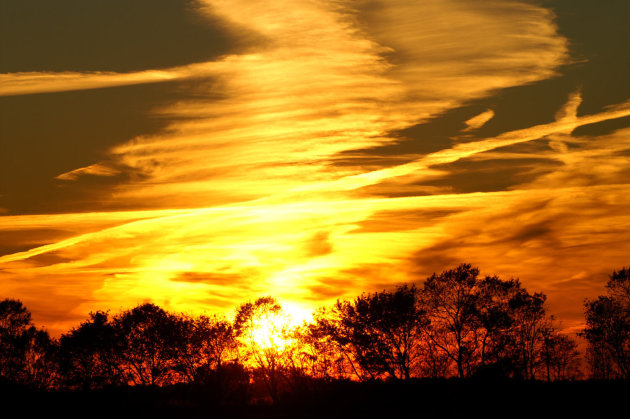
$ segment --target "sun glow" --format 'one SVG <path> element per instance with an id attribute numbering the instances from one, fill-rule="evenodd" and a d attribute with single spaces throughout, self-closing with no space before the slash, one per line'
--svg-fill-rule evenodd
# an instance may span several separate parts
<path id="1" fill-rule="evenodd" d="M 253 345 L 264 350 L 281 350 L 290 345 L 292 340 L 289 335 L 291 326 L 288 315 L 281 313 L 270 313 L 255 321 L 251 332 Z"/>

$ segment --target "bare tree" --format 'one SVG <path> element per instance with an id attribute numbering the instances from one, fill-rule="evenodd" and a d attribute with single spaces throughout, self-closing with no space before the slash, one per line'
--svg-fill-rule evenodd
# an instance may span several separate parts
<path id="1" fill-rule="evenodd" d="M 511 358 L 515 375 L 521 378 L 533 380 L 537 378 L 537 374 L 543 362 L 541 356 L 545 333 L 551 325 L 551 319 L 546 316 L 546 296 L 541 293 L 529 294 L 526 290 L 521 288 L 510 300 L 510 306 L 513 323 L 510 332 L 511 341 L 509 346 L 512 353 Z"/>
<path id="2" fill-rule="evenodd" d="M 461 378 L 468 376 L 472 373 L 476 354 L 479 348 L 478 330 L 481 326 L 477 315 L 477 309 L 479 298 L 478 269 L 468 264 L 462 264 L 457 267 L 432 276 L 427 279 L 422 290 L 422 303 L 430 320 L 427 336 L 435 346 L 441 350 L 454 364 L 458 375 Z"/>

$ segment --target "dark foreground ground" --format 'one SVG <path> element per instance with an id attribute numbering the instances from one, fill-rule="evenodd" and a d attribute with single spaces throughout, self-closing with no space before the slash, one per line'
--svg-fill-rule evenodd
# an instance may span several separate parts
<path id="1" fill-rule="evenodd" d="M 284 395 L 277 405 L 272 406 L 267 403 L 244 403 L 232 400 L 229 405 L 217 401 L 209 388 L 183 386 L 164 388 L 115 388 L 90 392 L 39 392 L 4 384 L 0 386 L 1 418 L 46 418 L 54 416 L 64 418 L 290 418 L 492 418 L 624 418 L 630 411 L 630 382 L 609 382 L 587 381 L 547 383 L 510 381 L 417 380 L 409 383 L 360 383 L 350 382 L 316 383 Z"/>

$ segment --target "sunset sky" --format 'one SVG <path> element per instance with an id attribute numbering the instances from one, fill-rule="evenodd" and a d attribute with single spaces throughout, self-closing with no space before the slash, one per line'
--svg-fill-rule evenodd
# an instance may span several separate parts
<path id="1" fill-rule="evenodd" d="M 561 328 L 570 332 L 581 327 L 583 300 L 603 293 L 608 274 L 630 263 L 630 2 L 626 0 L 273 0 L 0 0 L 0 298 L 19 298 L 33 313 L 34 322 L 56 335 L 83 321 L 91 310 L 110 309 L 115 312 L 149 300 L 171 311 L 232 313 L 236 305 L 263 295 L 274 295 L 295 318 L 306 317 L 312 309 L 366 292 L 380 291 L 404 282 L 421 283 L 427 276 L 468 261 L 484 274 L 519 278 L 527 290 L 544 292 Z"/>

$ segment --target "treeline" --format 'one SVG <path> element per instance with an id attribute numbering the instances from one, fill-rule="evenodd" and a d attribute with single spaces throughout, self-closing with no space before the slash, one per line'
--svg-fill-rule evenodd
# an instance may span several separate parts
<path id="1" fill-rule="evenodd" d="M 194 385 L 212 389 L 208 393 L 222 402 L 246 403 L 260 399 L 276 402 L 284 395 L 317 382 L 354 381 L 403 381 L 421 378 L 473 377 L 491 379 L 506 377 L 522 380 L 570 380 L 581 378 L 581 360 L 574 340 L 554 328 L 553 317 L 547 313 L 545 294 L 528 292 L 517 279 L 504 280 L 494 276 L 479 277 L 479 270 L 466 264 L 430 276 L 420 288 L 410 284 L 387 291 L 368 293 L 317 310 L 311 322 L 293 328 L 278 302 L 270 296 L 238 306 L 233 322 L 218 316 L 194 316 L 170 313 L 154 304 L 147 303 L 114 315 L 98 310 L 82 323 L 55 340 L 34 326 L 29 312 L 20 301 L 9 299 L 0 302 L 0 378 L 5 382 L 39 389 L 92 390 L 130 386 Z M 623 269 L 612 274 L 607 286 L 608 294 L 585 302 L 586 327 L 582 333 L 588 342 L 587 359 L 591 377 L 602 379 L 630 379 L 630 270 Z"/>

